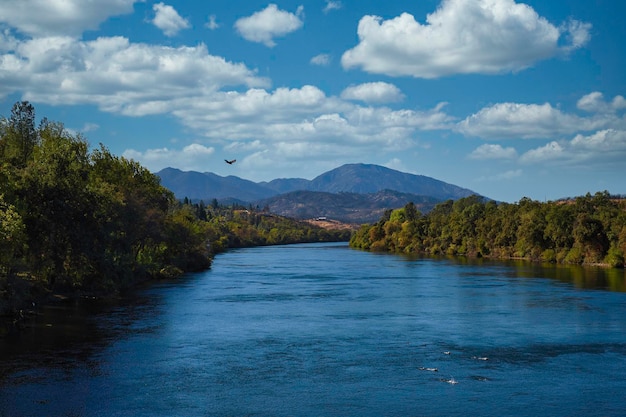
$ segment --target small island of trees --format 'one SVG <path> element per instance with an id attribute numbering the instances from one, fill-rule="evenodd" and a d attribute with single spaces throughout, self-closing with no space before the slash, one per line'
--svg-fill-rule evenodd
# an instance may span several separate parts
<path id="1" fill-rule="evenodd" d="M 608 192 L 598 192 L 593 196 L 589 194 L 572 199 L 544 203 L 525 198 L 514 204 L 490 201 L 478 196 L 473 196 L 454 201 L 450 200 L 440 204 L 427 214 L 421 214 L 412 203 L 395 210 L 389 210 L 377 223 L 363 226 L 352 236 L 350 243 L 351 247 L 377 251 L 455 255 L 509 259 L 514 258 L 555 263 L 582 264 L 598 264 L 614 267 L 623 267 L 626 250 L 626 199 L 611 196 Z"/>

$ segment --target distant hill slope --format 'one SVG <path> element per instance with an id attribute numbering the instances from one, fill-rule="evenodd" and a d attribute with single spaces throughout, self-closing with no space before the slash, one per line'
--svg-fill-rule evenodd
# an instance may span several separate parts
<path id="1" fill-rule="evenodd" d="M 419 210 L 425 213 L 429 211 L 442 200 L 431 197 L 422 196 L 389 190 L 383 190 L 375 193 L 364 194 L 343 192 L 339 193 L 334 193 L 311 191 L 296 191 L 275 196 L 255 203 L 261 207 L 269 207 L 271 212 L 285 216 L 300 219 L 307 219 L 325 217 L 347 223 L 373 223 L 379 220 L 387 209 L 402 207 L 412 201 Z"/>
<path id="2" fill-rule="evenodd" d="M 410 174 L 371 164 L 347 164 L 322 174 L 312 180 L 297 178 L 275 180 L 257 183 L 234 176 L 222 177 L 212 173 L 186 172 L 171 168 L 167 168 L 157 173 L 161 180 L 162 185 L 169 189 L 180 199 L 187 197 L 193 201 L 203 200 L 207 204 L 214 199 L 226 204 L 237 202 L 270 207 L 272 212 L 296 218 L 307 218 L 323 216 L 349 222 L 374 222 L 386 209 L 400 207 L 412 200 L 423 213 L 429 211 L 436 203 L 450 199 L 454 200 L 475 194 L 470 190 L 425 176 Z"/>
<path id="3" fill-rule="evenodd" d="M 207 203 L 214 199 L 222 200 L 225 199 L 245 201 L 252 201 L 267 198 L 277 194 L 277 192 L 257 183 L 234 176 L 222 177 L 213 173 L 201 173 L 193 171 L 183 171 L 172 168 L 165 168 L 157 173 L 161 180 L 161 184 L 173 192 L 177 198 L 182 199 L 186 197 L 192 200 L 203 200 Z"/>

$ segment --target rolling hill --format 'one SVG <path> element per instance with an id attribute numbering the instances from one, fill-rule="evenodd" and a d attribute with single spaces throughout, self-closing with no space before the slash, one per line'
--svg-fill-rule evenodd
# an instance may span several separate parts
<path id="1" fill-rule="evenodd" d="M 312 180 L 297 178 L 275 180 L 257 183 L 234 176 L 222 177 L 212 173 L 186 172 L 171 168 L 167 168 L 157 173 L 161 180 L 162 185 L 171 190 L 177 198 L 182 199 L 186 197 L 193 201 L 203 200 L 206 204 L 214 199 L 224 203 L 238 202 L 255 206 L 267 207 L 274 213 L 301 219 L 322 216 L 352 223 L 362 223 L 376 221 L 386 209 L 400 207 L 411 201 L 423 212 L 427 212 L 439 202 L 450 199 L 454 200 L 475 194 L 473 191 L 426 176 L 410 174 L 371 164 L 347 164 L 322 174 Z"/>

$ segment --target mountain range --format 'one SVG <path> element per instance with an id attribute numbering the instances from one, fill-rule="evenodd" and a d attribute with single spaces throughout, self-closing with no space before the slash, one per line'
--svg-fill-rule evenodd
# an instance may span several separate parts
<path id="1" fill-rule="evenodd" d="M 203 201 L 207 204 L 215 200 L 223 204 L 237 203 L 268 208 L 273 213 L 301 219 L 321 216 L 352 223 L 363 223 L 377 221 L 386 209 L 401 207 L 412 200 L 421 212 L 427 212 L 438 203 L 450 199 L 454 200 L 476 194 L 473 191 L 426 176 L 405 173 L 374 164 L 346 164 L 320 175 L 312 180 L 297 178 L 279 179 L 258 183 L 233 176 L 224 177 L 208 172 L 183 171 L 172 168 L 165 168 L 157 173 L 161 180 L 161 184 L 172 191 L 177 198 L 182 199 L 186 197 L 192 201 Z"/>

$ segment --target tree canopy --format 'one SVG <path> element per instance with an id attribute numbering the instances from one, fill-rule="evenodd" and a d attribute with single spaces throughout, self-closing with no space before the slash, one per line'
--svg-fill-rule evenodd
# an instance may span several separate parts
<path id="1" fill-rule="evenodd" d="M 581 264 L 605 264 L 616 267 L 623 267 L 626 250 L 626 200 L 612 197 L 607 191 L 568 200 L 543 203 L 524 198 L 515 204 L 498 203 L 475 196 L 468 197 L 455 201 L 450 200 L 438 205 L 426 216 L 416 211 L 412 204 L 392 211 L 375 224 L 363 226 L 352 238 L 350 243 L 352 247 L 373 250 L 409 253 L 421 253 L 492 257 L 499 258 L 520 258 L 550 262 Z"/>

